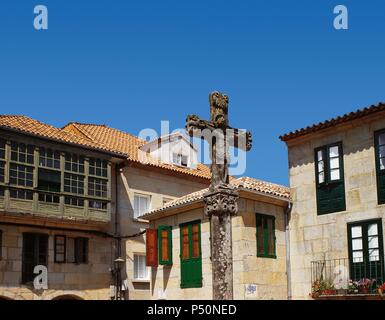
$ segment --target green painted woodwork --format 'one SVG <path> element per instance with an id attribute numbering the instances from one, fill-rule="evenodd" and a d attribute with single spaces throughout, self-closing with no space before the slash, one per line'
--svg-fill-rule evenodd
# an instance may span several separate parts
<path id="1" fill-rule="evenodd" d="M 275 225 L 275 218 L 276 217 L 257 213 L 256 216 L 256 227 L 257 249 L 257 256 L 267 258 L 276 258 L 276 248 Z"/>
<path id="2" fill-rule="evenodd" d="M 163 226 L 163 225 L 158 227 L 158 250 L 159 250 L 158 254 L 159 264 L 162 265 L 172 265 L 172 227 L 170 226 Z M 167 259 L 162 260 L 163 256 L 162 235 L 162 231 L 166 231 L 167 233 Z"/>
<path id="3" fill-rule="evenodd" d="M 180 225 L 180 243 L 181 275 L 181 288 L 195 288 L 202 287 L 202 264 L 201 241 L 201 224 L 200 220 L 186 223 Z M 188 231 L 188 251 L 186 257 L 183 257 L 183 237 L 182 230 L 186 227 Z M 193 226 L 196 225 L 198 229 L 198 243 L 196 244 L 199 252 L 195 257 L 193 251 Z"/>
<path id="4" fill-rule="evenodd" d="M 344 175 L 343 152 L 342 143 L 338 142 L 315 149 L 315 164 L 316 186 L 317 210 L 318 215 L 344 211 L 346 210 L 345 190 Z M 338 160 L 339 164 L 339 179 L 333 180 L 331 178 L 330 157 L 329 152 L 332 147 L 339 147 L 339 156 Z M 318 152 L 322 152 L 324 165 L 324 180 L 320 182 L 318 162 Z"/>

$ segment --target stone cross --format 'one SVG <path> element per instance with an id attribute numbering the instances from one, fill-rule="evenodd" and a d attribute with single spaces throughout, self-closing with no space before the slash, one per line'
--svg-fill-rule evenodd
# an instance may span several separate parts
<path id="1" fill-rule="evenodd" d="M 211 244 L 213 279 L 213 300 L 228 300 L 233 299 L 233 270 L 232 247 L 231 224 L 231 216 L 236 214 L 238 210 L 237 202 L 238 194 L 234 187 L 229 184 L 229 176 L 228 172 L 229 160 L 229 147 L 232 146 L 248 151 L 251 149 L 252 140 L 250 132 L 246 132 L 236 129 L 230 127 L 228 117 L 228 96 L 215 91 L 209 95 L 210 111 L 210 121 L 204 120 L 195 115 L 189 115 L 186 120 L 186 130 L 191 137 L 198 137 L 207 141 L 210 147 L 211 169 L 211 182 L 209 190 L 204 196 L 205 208 L 205 214 L 210 217 L 211 229 Z"/>

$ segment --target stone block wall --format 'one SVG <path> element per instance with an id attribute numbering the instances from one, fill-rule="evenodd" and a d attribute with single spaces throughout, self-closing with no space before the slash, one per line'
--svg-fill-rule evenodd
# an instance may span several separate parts
<path id="1" fill-rule="evenodd" d="M 148 227 L 147 221 L 133 218 L 134 193 L 147 195 L 151 197 L 151 209 L 162 207 L 164 198 L 170 199 L 174 199 L 207 187 L 207 185 L 187 178 L 180 178 L 176 176 L 163 174 L 159 172 L 132 167 L 125 167 L 118 181 L 118 187 L 119 211 L 121 224 L 120 228 L 123 235 L 130 235 L 138 233 Z M 129 299 L 150 299 L 152 295 L 150 291 L 150 281 L 133 281 L 134 275 L 134 254 L 145 254 L 146 250 L 145 243 L 145 236 L 138 236 L 138 237 L 127 239 L 124 245 L 124 251 L 126 255 L 126 274 L 129 291 Z"/>
<path id="2" fill-rule="evenodd" d="M 307 299 L 311 290 L 311 261 L 344 258 L 348 258 L 347 223 L 385 217 L 385 205 L 377 205 L 377 193 L 374 142 L 374 131 L 385 128 L 385 119 L 361 120 L 347 126 L 331 129 L 300 141 L 289 143 L 289 158 L 290 184 L 293 200 L 293 208 L 290 223 L 291 257 L 293 292 L 293 297 L 299 299 Z M 317 216 L 314 153 L 315 148 L 342 140 L 343 149 L 346 207 L 346 211 Z"/>
<path id="3" fill-rule="evenodd" d="M 0 229 L 2 232 L 2 252 L 0 262 L 0 297 L 5 297 L 13 299 L 26 299 L 30 300 L 51 299 L 55 298 L 59 296 L 70 295 L 82 299 L 110 299 L 110 284 L 111 278 L 110 271 L 112 255 L 112 244 L 111 240 L 81 232 L 67 232 L 47 230 L 47 229 L 13 226 L 8 226 L 0 225 Z M 22 270 L 22 254 L 23 232 L 29 232 L 40 233 L 49 235 L 48 244 L 48 290 L 38 291 L 33 290 L 31 287 L 21 284 Z M 88 238 L 89 247 L 88 264 L 60 263 L 54 263 L 54 235 L 63 235 L 77 237 L 84 237 Z"/>
<path id="4" fill-rule="evenodd" d="M 232 218 L 233 258 L 233 281 L 234 299 L 287 299 L 287 285 L 285 256 L 284 209 L 276 205 L 240 198 L 239 203 L 239 215 Z M 203 207 L 153 221 L 150 227 L 156 227 L 160 225 L 171 225 L 173 240 L 173 266 L 160 266 L 152 269 L 151 295 L 153 299 L 212 299 L 212 273 L 210 241 L 210 224 L 208 219 L 204 216 Z M 202 221 L 201 228 L 202 262 L 203 284 L 202 288 L 194 288 L 184 289 L 180 288 L 180 233 L 179 224 L 186 222 L 198 220 Z M 271 215 L 276 217 L 276 247 L 277 259 L 257 257 L 256 228 L 256 213 Z M 257 290 L 254 295 L 245 294 L 247 285 L 255 285 Z"/>

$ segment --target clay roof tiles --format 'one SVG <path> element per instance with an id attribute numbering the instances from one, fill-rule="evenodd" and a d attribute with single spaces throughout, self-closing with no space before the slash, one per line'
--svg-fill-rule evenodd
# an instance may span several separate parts
<path id="1" fill-rule="evenodd" d="M 268 195 L 273 196 L 289 201 L 291 200 L 290 193 L 290 188 L 280 185 L 248 177 L 243 177 L 236 179 L 234 179 L 229 183 L 237 188 L 235 189 L 244 189 Z M 163 207 L 152 210 L 141 217 L 141 218 L 146 219 L 156 213 L 159 213 L 163 211 L 167 211 L 169 209 L 185 205 L 193 202 L 202 200 L 205 193 L 210 189 L 206 188 L 201 190 L 191 193 L 166 203 Z"/>
<path id="2" fill-rule="evenodd" d="M 283 141 L 288 141 L 298 137 L 302 136 L 318 131 L 357 119 L 370 115 L 383 111 L 385 111 L 385 103 L 381 102 L 381 103 L 352 112 L 315 124 L 290 132 L 279 137 Z"/>

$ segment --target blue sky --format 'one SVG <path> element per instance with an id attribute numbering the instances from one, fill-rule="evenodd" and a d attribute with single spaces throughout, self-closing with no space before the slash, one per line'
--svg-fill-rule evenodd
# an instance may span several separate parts
<path id="1" fill-rule="evenodd" d="M 160 120 L 170 120 L 172 128 L 183 128 L 186 114 L 195 113 L 205 118 L 209 117 L 208 92 L 219 89 L 230 96 L 230 121 L 232 126 L 246 128 L 253 133 L 253 148 L 248 155 L 246 175 L 284 184 L 288 183 L 287 147 L 277 138 L 280 134 L 381 101 L 385 101 L 385 2 L 381 0 L 363 1 L 294 0 L 268 1 L 247 0 L 241 1 L 183 1 L 179 0 L 145 1 L 54 1 L 4 0 L 1 7 L 0 28 L 0 113 L 24 114 L 56 126 L 61 126 L 70 121 L 101 123 L 135 134 L 144 128 L 153 128 L 160 131 Z M 38 4 L 47 5 L 49 14 L 49 30 L 37 31 L 33 28 L 33 7 Z M 333 27 L 333 8 L 339 4 L 347 5 L 349 12 L 349 30 L 336 31 Z"/>

